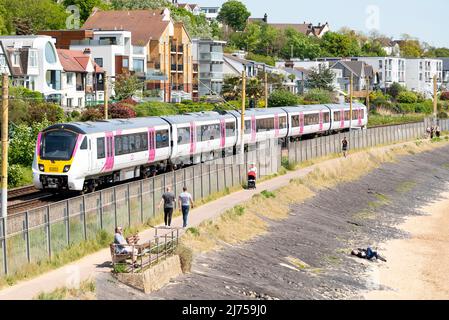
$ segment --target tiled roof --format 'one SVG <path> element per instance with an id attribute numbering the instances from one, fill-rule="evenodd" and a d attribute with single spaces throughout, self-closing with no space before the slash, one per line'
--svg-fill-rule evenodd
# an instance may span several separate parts
<path id="1" fill-rule="evenodd" d="M 136 10 L 124 11 L 97 11 L 91 14 L 84 24 L 83 29 L 119 30 L 131 31 L 132 36 L 132 45 L 138 45 L 146 44 L 151 40 L 158 40 L 166 30 L 170 23 L 170 21 L 163 21 L 163 10 Z"/>
<path id="2" fill-rule="evenodd" d="M 73 72 L 78 72 L 83 73 L 87 72 L 87 68 L 90 58 L 90 57 L 84 54 L 83 51 L 72 50 L 62 49 L 57 49 L 58 56 L 62 66 L 63 66 L 64 71 Z M 94 61 L 91 62 L 94 64 L 95 72 L 100 73 L 104 72 L 102 68 L 97 65 Z"/>

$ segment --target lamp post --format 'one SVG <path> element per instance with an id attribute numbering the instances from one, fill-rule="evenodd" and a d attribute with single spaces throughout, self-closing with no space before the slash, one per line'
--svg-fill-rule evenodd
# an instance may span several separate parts
<path id="1" fill-rule="evenodd" d="M 243 165 L 244 161 L 244 140 L 245 120 L 244 122 L 245 114 L 246 94 L 246 73 L 244 69 L 242 72 L 242 94 L 241 115 L 241 144 L 240 148 L 241 156 L 241 162 Z"/>
<path id="2" fill-rule="evenodd" d="M 353 101 L 352 103 L 353 97 L 353 74 L 351 71 L 350 84 L 350 125 L 349 129 L 351 130 L 352 126 L 353 106 Z"/>

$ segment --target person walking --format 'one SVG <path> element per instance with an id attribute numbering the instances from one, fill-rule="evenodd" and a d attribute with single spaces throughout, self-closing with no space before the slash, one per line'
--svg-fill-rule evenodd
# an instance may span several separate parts
<path id="1" fill-rule="evenodd" d="M 178 199 L 178 203 L 182 213 L 183 219 L 183 228 L 187 228 L 188 215 L 190 210 L 190 206 L 192 209 L 194 206 L 192 195 L 188 192 L 186 187 L 183 187 L 183 192 L 179 195 Z"/>
<path id="2" fill-rule="evenodd" d="M 346 137 L 344 137 L 344 139 L 342 141 L 342 149 L 343 155 L 346 159 L 346 157 L 348 146 L 348 142 Z"/>
<path id="3" fill-rule="evenodd" d="M 158 206 L 158 210 L 159 210 L 163 203 L 164 205 L 164 219 L 165 225 L 166 227 L 170 227 L 174 208 L 175 198 L 175 194 L 172 192 L 170 187 L 166 187 L 166 192 L 162 194 L 162 198 Z"/>
<path id="4" fill-rule="evenodd" d="M 433 139 L 434 135 L 434 130 L 435 130 L 433 126 L 432 125 L 430 135 L 430 139 Z"/>

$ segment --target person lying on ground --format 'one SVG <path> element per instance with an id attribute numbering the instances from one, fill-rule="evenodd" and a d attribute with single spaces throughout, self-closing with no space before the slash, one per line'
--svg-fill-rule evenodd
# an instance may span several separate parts
<path id="1" fill-rule="evenodd" d="M 371 247 L 366 248 L 368 249 L 363 249 L 359 248 L 355 250 L 352 250 L 351 254 L 357 256 L 357 257 L 366 259 L 371 260 L 374 258 L 376 258 L 376 260 L 380 260 L 386 262 L 386 259 L 381 256 L 375 251 L 372 250 Z"/>

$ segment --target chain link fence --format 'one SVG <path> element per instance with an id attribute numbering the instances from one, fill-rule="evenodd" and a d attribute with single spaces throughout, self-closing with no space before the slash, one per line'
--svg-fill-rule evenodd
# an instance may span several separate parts
<path id="1" fill-rule="evenodd" d="M 87 240 L 95 240 L 101 229 L 112 234 L 116 226 L 131 227 L 137 227 L 158 216 L 164 214 L 156 209 L 166 187 L 170 186 L 177 197 L 185 185 L 195 201 L 207 198 L 212 195 L 243 184 L 245 182 L 249 164 L 254 162 L 257 166 L 260 177 L 270 175 L 278 172 L 281 165 L 281 146 L 274 140 L 258 144 L 257 149 L 248 151 L 243 161 L 240 155 L 231 156 L 192 166 L 146 179 L 120 185 L 89 194 L 72 198 L 10 216 L 6 220 L 0 219 L 0 274 L 11 274 L 19 270 L 28 263 L 36 263 L 51 258 L 71 246 L 82 243 Z M 5 225 L 8 233 L 5 238 Z"/>

